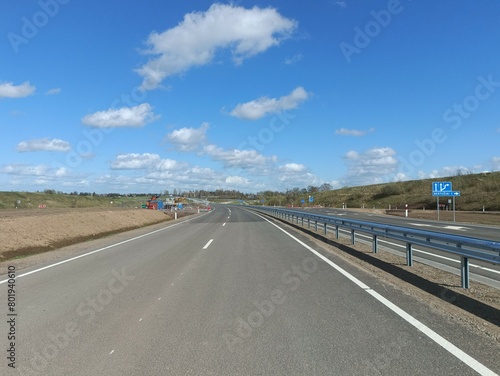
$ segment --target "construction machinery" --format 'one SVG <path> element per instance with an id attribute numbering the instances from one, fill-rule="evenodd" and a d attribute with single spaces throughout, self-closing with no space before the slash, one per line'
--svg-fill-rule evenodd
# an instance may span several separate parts
<path id="1" fill-rule="evenodd" d="M 147 200 L 145 207 L 148 209 L 154 210 L 163 209 L 163 202 L 158 200 L 159 196 L 157 195 L 153 195 L 149 200 Z"/>

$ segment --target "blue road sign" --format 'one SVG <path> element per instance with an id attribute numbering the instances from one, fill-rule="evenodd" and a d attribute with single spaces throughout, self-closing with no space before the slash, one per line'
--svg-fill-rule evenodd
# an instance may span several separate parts
<path id="1" fill-rule="evenodd" d="M 460 191 L 433 191 L 432 194 L 434 196 L 460 196 Z"/>
<path id="2" fill-rule="evenodd" d="M 313 196 L 309 196 L 309 201 L 311 204 L 314 200 L 314 197 Z"/>
<path id="3" fill-rule="evenodd" d="M 452 191 L 452 182 L 433 182 L 432 185 L 432 191 L 435 192 L 448 192 Z"/>
<path id="4" fill-rule="evenodd" d="M 304 204 L 305 202 L 304 198 L 303 200 L 302 198 L 301 203 Z"/>

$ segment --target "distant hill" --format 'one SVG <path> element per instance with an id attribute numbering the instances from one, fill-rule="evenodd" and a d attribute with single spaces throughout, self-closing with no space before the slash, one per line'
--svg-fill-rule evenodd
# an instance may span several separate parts
<path id="1" fill-rule="evenodd" d="M 404 208 L 405 204 L 414 209 L 436 209 L 437 200 L 432 195 L 432 182 L 441 181 L 447 181 L 452 182 L 453 190 L 460 191 L 461 196 L 456 198 L 456 210 L 473 211 L 482 210 L 484 205 L 486 211 L 500 211 L 500 172 L 490 172 L 492 173 L 464 174 L 448 177 L 399 182 L 355 187 L 348 187 L 329 191 L 310 193 L 302 197 L 307 204 L 309 195 L 314 195 L 314 205 L 341 207 L 344 203 L 351 208 L 361 208 L 359 207 L 384 209 L 393 208 Z M 440 197 L 440 203 L 446 203 L 450 197 Z"/>

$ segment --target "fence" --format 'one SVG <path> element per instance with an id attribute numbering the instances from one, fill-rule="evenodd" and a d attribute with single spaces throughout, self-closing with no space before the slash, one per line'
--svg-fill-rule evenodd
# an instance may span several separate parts
<path id="1" fill-rule="evenodd" d="M 339 239 L 339 228 L 350 230 L 351 244 L 355 245 L 356 232 L 361 232 L 372 236 L 372 249 L 373 253 L 378 253 L 378 241 L 379 237 L 403 241 L 406 245 L 406 265 L 413 266 L 413 246 L 418 245 L 458 255 L 461 259 L 461 283 L 463 288 L 469 288 L 469 260 L 474 259 L 500 265 L 500 242 L 423 230 L 384 224 L 374 222 L 362 221 L 291 210 L 271 207 L 250 206 L 254 210 L 264 212 L 283 219 L 299 224 L 299 219 L 303 227 L 306 220 L 309 229 L 313 223 L 317 232 L 318 224 L 322 224 L 325 236 L 329 225 L 334 227 L 335 237 Z"/>

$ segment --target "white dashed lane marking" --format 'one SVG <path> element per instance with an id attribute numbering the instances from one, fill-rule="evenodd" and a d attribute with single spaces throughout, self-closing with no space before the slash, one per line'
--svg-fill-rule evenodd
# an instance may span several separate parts
<path id="1" fill-rule="evenodd" d="M 207 249 L 213 241 L 215 239 L 210 239 L 207 243 L 203 248 L 203 249 Z"/>

